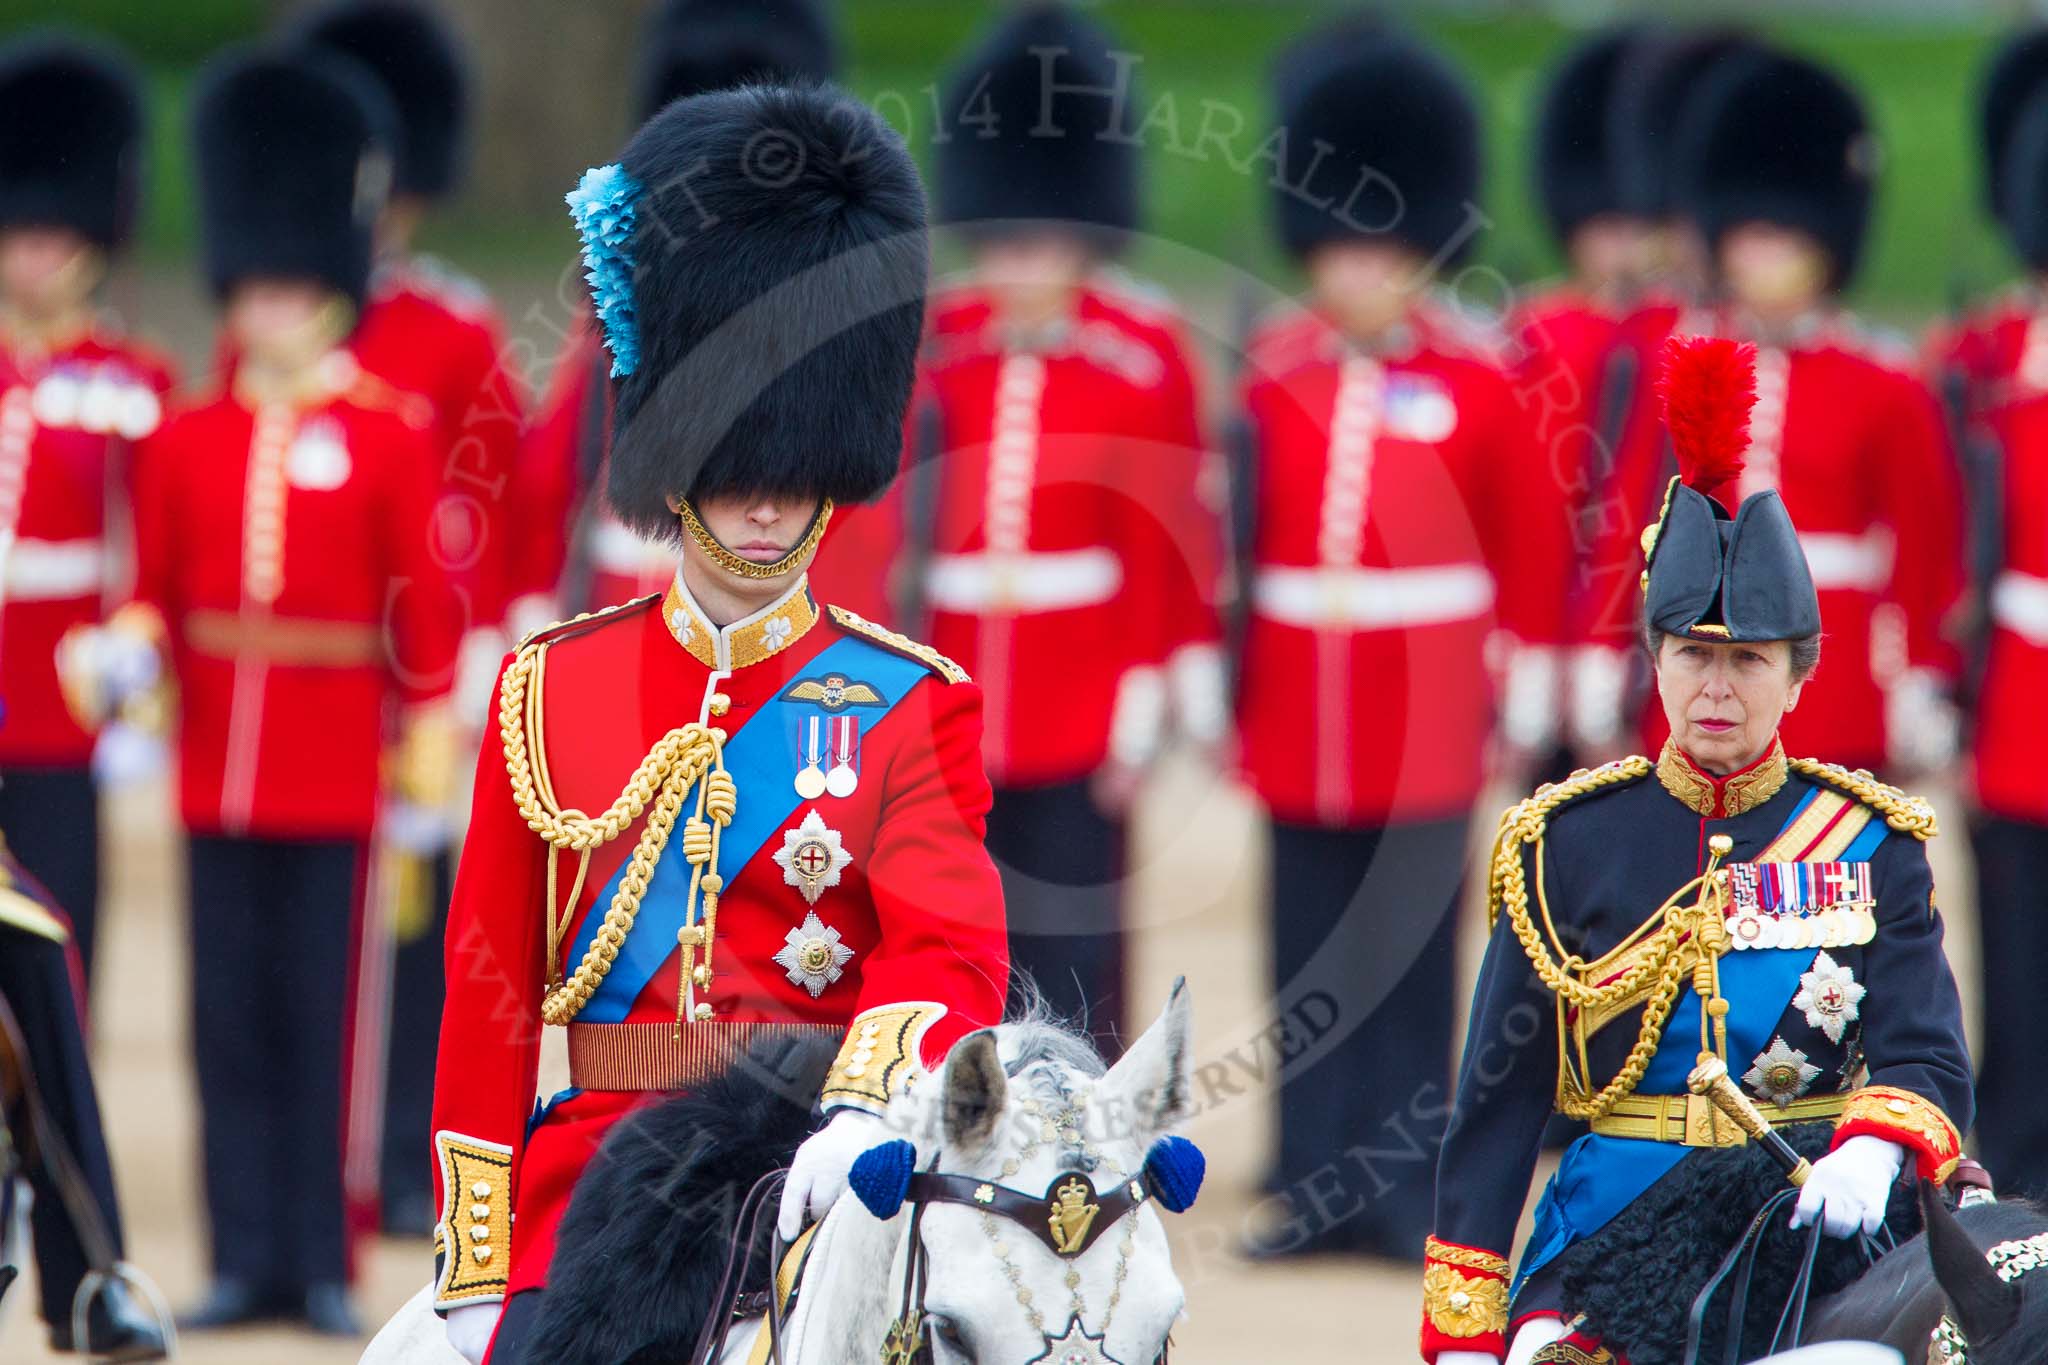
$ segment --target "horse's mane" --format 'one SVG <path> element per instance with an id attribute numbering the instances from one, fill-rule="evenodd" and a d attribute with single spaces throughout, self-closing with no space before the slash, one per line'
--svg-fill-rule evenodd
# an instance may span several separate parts
<path id="1" fill-rule="evenodd" d="M 2035 1201 L 2015 1198 L 1988 1204 L 1977 1204 L 1957 1211 L 1958 1220 L 1974 1241 L 1986 1249 L 2001 1242 L 2026 1238 L 2048 1230 L 2048 1207 Z"/>
<path id="2" fill-rule="evenodd" d="M 1090 1039 L 1059 1018 L 1040 995 L 1027 985 L 1019 1009 L 993 1029 L 1006 1076 L 1028 1090 L 1046 1113 L 1060 1113 L 1072 1103 L 1070 1075 L 1099 1078 L 1107 1072 L 1104 1061 Z M 1071 1169 L 1094 1170 L 1098 1161 L 1078 1146 L 1061 1143 L 1061 1163 Z"/>

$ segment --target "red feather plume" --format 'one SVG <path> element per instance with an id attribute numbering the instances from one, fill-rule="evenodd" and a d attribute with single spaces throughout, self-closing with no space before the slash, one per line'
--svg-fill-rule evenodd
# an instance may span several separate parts
<path id="1" fill-rule="evenodd" d="M 1673 335 L 1664 341 L 1657 390 L 1683 482 L 1705 494 L 1736 479 L 1744 469 L 1750 415 L 1756 396 L 1755 372 L 1756 348 L 1752 344 L 1719 337 Z"/>

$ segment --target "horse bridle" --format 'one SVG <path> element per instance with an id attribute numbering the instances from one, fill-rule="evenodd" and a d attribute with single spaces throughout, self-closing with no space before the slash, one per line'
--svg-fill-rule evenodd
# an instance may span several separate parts
<path id="1" fill-rule="evenodd" d="M 924 1209 L 934 1204 L 953 1204 L 999 1217 L 1034 1234 L 1056 1257 L 1076 1259 L 1112 1228 L 1155 1199 L 1154 1180 L 1149 1162 L 1147 1169 L 1105 1192 L 1096 1193 L 1088 1176 L 1077 1169 L 1060 1172 L 1042 1194 L 1036 1196 L 971 1175 L 941 1174 L 928 1168 L 909 1177 L 903 1199 L 912 1208 L 908 1252 L 898 1316 L 889 1327 L 881 1353 L 881 1365 L 934 1365 L 936 1357 L 931 1337 L 931 1321 L 924 1307 L 928 1253 L 920 1233 Z M 1053 1353 L 1059 1341 L 1046 1335 L 1046 1352 L 1031 1364 L 1062 1365 Z M 1162 1347 L 1152 1365 L 1169 1365 L 1170 1343 Z M 1122 1365 L 1098 1345 L 1099 1358 L 1109 1365 Z"/>

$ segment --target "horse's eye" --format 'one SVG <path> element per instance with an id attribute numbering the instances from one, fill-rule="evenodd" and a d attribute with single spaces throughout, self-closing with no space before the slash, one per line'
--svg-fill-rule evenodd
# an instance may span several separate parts
<path id="1" fill-rule="evenodd" d="M 955 1321 L 945 1318 L 938 1318 L 933 1320 L 933 1329 L 937 1338 L 964 1361 L 972 1363 L 972 1356 L 959 1326 Z"/>

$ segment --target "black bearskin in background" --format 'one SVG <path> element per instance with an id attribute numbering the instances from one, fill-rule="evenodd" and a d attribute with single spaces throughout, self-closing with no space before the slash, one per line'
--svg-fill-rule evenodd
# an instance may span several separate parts
<path id="1" fill-rule="evenodd" d="M 2048 268 L 2048 85 L 2044 85 L 2014 118 L 2004 160 L 2005 191 L 2001 220 L 2006 224 L 2014 249 L 2036 270 Z"/>
<path id="2" fill-rule="evenodd" d="M 1329 241 L 1393 239 L 1433 259 L 1449 250 L 1444 264 L 1458 264 L 1472 251 L 1478 235 L 1475 214 L 1481 178 L 1480 131 L 1476 106 L 1464 79 L 1438 56 L 1397 32 L 1370 20 L 1348 20 L 1311 34 L 1284 53 L 1273 74 L 1279 121 L 1285 137 L 1285 174 L 1273 195 L 1282 244 L 1299 259 Z"/>
<path id="3" fill-rule="evenodd" d="M 1754 52 L 1717 64 L 1685 111 L 1676 140 L 1684 196 L 1708 241 L 1716 245 L 1732 228 L 1755 220 L 1806 232 L 1819 241 L 1831 258 L 1830 289 L 1841 290 L 1851 281 L 1861 256 L 1878 168 L 1878 151 L 1860 98 L 1833 73 L 1807 60 L 1783 54 Z"/>
<path id="4" fill-rule="evenodd" d="M 1982 75 L 1976 112 L 1984 208 L 1997 220 L 2007 224 L 2005 200 L 2011 183 L 2007 175 L 2013 133 L 2027 105 L 2048 87 L 2048 28 L 2036 27 L 2013 34 L 1995 53 Z"/>
<path id="5" fill-rule="evenodd" d="M 742 1200 L 760 1178 L 789 1164 L 812 1128 L 811 1108 L 838 1050 L 829 1036 L 756 1043 L 742 1063 L 695 1092 L 645 1107 L 616 1123 L 577 1183 L 562 1222 L 532 1335 L 554 1365 L 650 1365 L 686 1359 L 706 1320 L 731 1242 L 742 1233 L 732 1226 Z M 738 1294 L 768 1289 L 767 1238 L 778 1205 L 772 1199 L 761 1224 L 762 1238 Z"/>
<path id="6" fill-rule="evenodd" d="M 637 106 L 642 122 L 674 100 L 755 81 L 786 83 L 833 80 L 839 67 L 839 43 L 825 0 L 663 0 L 650 15 L 643 37 L 637 84 Z"/>
<path id="7" fill-rule="evenodd" d="M 1692 1303 L 1769 1197 L 1787 1187 L 1783 1173 L 1760 1147 L 1749 1143 L 1739 1148 L 1696 1151 L 1595 1234 L 1575 1245 L 1558 1259 L 1566 1313 L 1584 1313 L 1588 1330 L 1635 1365 L 1681 1365 Z M 1807 1230 L 1791 1231 L 1789 1205 L 1762 1241 L 1751 1286 L 1742 1359 L 1764 1356 L 1803 1259 Z M 1813 1276 L 1812 1300 L 1847 1286 L 1866 1269 L 1859 1240 L 1823 1237 Z M 1919 1216 L 1912 1183 L 1895 1185 L 1886 1218 L 1893 1235 L 1901 1241 L 1919 1231 Z M 1833 1138 L 1832 1124 L 1800 1124 L 1780 1131 L 1798 1152 L 1814 1161 L 1826 1153 Z M 1729 1290 L 1722 1290 L 1706 1315 L 1701 1360 L 1720 1360 L 1723 1351 Z"/>
<path id="8" fill-rule="evenodd" d="M 210 285 L 221 298 L 241 279 L 258 276 L 313 280 L 326 284 L 360 306 L 368 282 L 374 225 L 387 199 L 390 177 L 389 143 L 396 120 L 388 98 L 361 66 L 309 50 L 244 49 L 216 58 L 202 75 L 193 105 L 204 257 Z"/>
<path id="9" fill-rule="evenodd" d="M 1120 69 L 1112 36 L 1061 4 L 1029 3 L 998 25 L 945 79 L 934 173 L 938 213 L 943 222 L 982 234 L 1007 224 L 1046 222 L 1091 236 L 1104 251 L 1114 251 L 1140 223 L 1140 146 L 1134 134 L 1144 114 L 1129 56 Z"/>
<path id="10" fill-rule="evenodd" d="M 1621 210 L 1645 219 L 1660 220 L 1688 213 L 1672 163 L 1673 145 L 1687 108 L 1717 65 L 1727 59 L 1760 49 L 1754 41 L 1734 30 L 1705 30 L 1647 37 L 1619 74 L 1611 103 L 1612 128 L 1610 138 Z"/>
<path id="11" fill-rule="evenodd" d="M 112 51 L 67 37 L 40 34 L 0 48 L 0 226 L 55 226 L 69 228 L 104 249 L 122 246 L 132 227 L 138 199 L 142 105 L 137 77 L 124 60 Z"/>
<path id="12" fill-rule="evenodd" d="M 391 99 L 399 119 L 399 136 L 395 150 L 394 189 L 403 194 L 439 198 L 455 188 L 463 169 L 469 109 L 468 66 L 459 37 L 433 8 L 412 0 L 340 0 L 315 12 L 296 30 L 301 40 L 357 61 L 372 71 Z"/>
<path id="13" fill-rule="evenodd" d="M 863 502 L 884 490 L 897 469 L 923 314 L 928 255 L 922 186 L 903 141 L 869 107 L 835 89 L 752 86 L 677 101 L 638 131 L 620 161 L 641 188 L 632 251 L 639 360 L 634 373 L 614 380 L 616 411 L 607 496 L 622 521 L 650 538 L 674 540 L 681 532 L 668 498 L 760 493 L 828 496 L 840 502 Z"/>
<path id="14" fill-rule="evenodd" d="M 1624 212 L 1614 145 L 1618 130 L 1610 114 L 1621 72 L 1643 51 L 1646 28 L 1630 23 L 1604 29 L 1571 50 L 1552 72 L 1539 106 L 1532 160 L 1535 191 L 1557 240 L 1564 245 L 1580 226 L 1596 217 Z"/>

